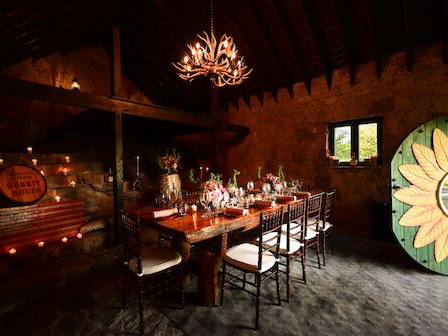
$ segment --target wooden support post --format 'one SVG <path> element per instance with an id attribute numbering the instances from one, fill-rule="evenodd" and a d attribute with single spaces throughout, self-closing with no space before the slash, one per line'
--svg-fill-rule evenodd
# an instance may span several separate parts
<path id="1" fill-rule="evenodd" d="M 212 149 L 213 171 L 219 172 L 220 168 L 219 151 L 219 127 L 216 125 L 213 127 L 211 140 L 212 144 Z M 219 92 L 217 87 L 211 84 L 211 107 L 210 109 L 212 118 L 219 119 Z"/>
<path id="2" fill-rule="evenodd" d="M 123 142 L 122 119 L 122 112 L 115 112 L 114 131 L 115 156 L 114 183 L 114 221 L 115 243 L 119 245 L 123 244 L 122 230 L 121 225 L 121 211 L 124 207 L 124 199 L 123 182 L 124 178 L 123 167 Z"/>
<path id="3" fill-rule="evenodd" d="M 182 241 L 178 239 L 173 239 L 172 242 L 172 248 L 181 254 L 185 266 L 183 267 L 184 277 L 184 285 L 188 284 L 190 281 L 190 269 L 189 265 L 190 255 L 190 244 L 186 242 Z"/>
<path id="4" fill-rule="evenodd" d="M 121 57 L 120 34 L 120 30 L 117 26 L 113 26 L 113 41 L 112 64 L 112 77 L 111 75 L 112 81 L 112 96 L 121 97 L 121 79 L 122 75 L 121 66 Z"/>

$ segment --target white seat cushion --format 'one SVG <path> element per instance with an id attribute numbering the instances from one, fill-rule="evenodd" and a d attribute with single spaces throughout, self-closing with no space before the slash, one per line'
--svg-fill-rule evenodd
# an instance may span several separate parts
<path id="1" fill-rule="evenodd" d="M 311 230 L 309 226 L 308 228 L 307 233 L 307 237 L 306 235 L 305 240 L 308 240 L 316 238 L 317 234 L 318 233 L 314 230 Z M 301 240 L 301 233 L 298 234 L 293 236 L 293 238 L 300 240 Z"/>
<path id="2" fill-rule="evenodd" d="M 271 248 L 272 246 L 276 244 L 277 240 L 276 239 L 270 240 L 272 238 L 276 236 L 276 233 L 272 232 L 264 235 L 263 238 L 264 244 L 263 242 L 263 247 L 267 249 Z M 290 249 L 289 254 L 293 254 L 297 252 L 297 251 L 304 245 L 297 240 L 292 238 L 290 238 L 290 239 Z M 279 253 L 283 255 L 288 254 L 287 249 L 287 235 L 282 234 L 280 240 L 280 244 Z M 258 243 L 258 239 L 257 239 L 257 245 Z"/>
<path id="3" fill-rule="evenodd" d="M 231 248 L 227 250 L 227 251 L 223 258 L 228 263 L 234 265 L 251 272 L 258 273 L 256 272 L 262 273 L 268 270 L 275 265 L 276 261 L 274 254 L 268 251 L 264 251 L 262 257 L 262 261 L 261 270 L 258 270 L 258 258 L 259 246 L 246 243 L 242 243 Z"/>
<path id="4" fill-rule="evenodd" d="M 137 258 L 131 259 L 128 264 L 130 269 L 139 276 L 154 274 L 160 272 L 169 268 L 177 265 L 182 262 L 182 256 L 176 251 L 170 248 L 159 246 L 159 247 L 144 249 L 142 251 L 142 273 L 138 275 L 138 267 Z"/>
<path id="5" fill-rule="evenodd" d="M 326 221 L 324 222 L 323 220 L 319 220 L 319 225 L 318 223 L 319 230 L 327 231 L 328 229 L 332 227 L 332 224 Z M 316 227 L 315 226 L 311 226 L 307 229 L 316 231 Z"/>
<path id="6" fill-rule="evenodd" d="M 301 227 L 299 224 L 292 222 L 290 224 L 290 236 L 296 235 L 301 232 Z M 285 235 L 287 235 L 287 228 L 288 224 L 283 224 L 281 229 L 281 233 Z"/>

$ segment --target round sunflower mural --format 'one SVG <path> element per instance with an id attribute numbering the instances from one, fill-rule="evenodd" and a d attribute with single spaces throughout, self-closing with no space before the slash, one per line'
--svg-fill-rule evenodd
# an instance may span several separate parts
<path id="1" fill-rule="evenodd" d="M 397 151 L 391 164 L 391 176 L 394 189 L 392 202 L 393 214 L 393 230 L 400 243 L 413 258 L 427 268 L 441 273 L 448 274 L 448 149 L 448 137 L 438 126 L 439 124 L 447 130 L 447 117 L 423 125 L 408 136 Z M 432 149 L 428 147 L 432 145 Z"/>

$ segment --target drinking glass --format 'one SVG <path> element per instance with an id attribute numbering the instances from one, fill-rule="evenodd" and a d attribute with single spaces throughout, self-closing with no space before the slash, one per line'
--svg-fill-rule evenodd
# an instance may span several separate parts
<path id="1" fill-rule="evenodd" d="M 287 183 L 286 181 L 282 181 L 281 184 L 281 193 L 284 194 L 286 193 L 287 187 Z"/>
<path id="2" fill-rule="evenodd" d="M 202 196 L 201 202 L 204 207 L 205 211 L 206 210 L 202 216 L 203 217 L 210 217 L 210 206 L 209 206 L 212 199 L 212 193 L 208 191 L 207 191 L 203 193 L 203 198 Z"/>
<path id="3" fill-rule="evenodd" d="M 178 199 L 178 195 L 177 190 L 173 189 L 170 189 L 168 193 L 168 196 L 171 206 L 175 206 L 174 205 Z"/>
<path id="4" fill-rule="evenodd" d="M 253 181 L 249 181 L 247 184 L 247 188 L 249 192 L 250 191 L 254 189 L 254 183 Z"/>
<path id="5" fill-rule="evenodd" d="M 182 201 L 177 204 L 178 210 L 179 215 L 181 216 L 185 216 L 187 213 L 188 205 L 186 201 Z"/>

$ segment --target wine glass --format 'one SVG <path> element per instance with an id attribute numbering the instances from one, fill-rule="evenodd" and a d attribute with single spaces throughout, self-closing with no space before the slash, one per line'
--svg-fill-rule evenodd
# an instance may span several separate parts
<path id="1" fill-rule="evenodd" d="M 250 191 L 254 189 L 254 183 L 253 181 L 249 181 L 247 184 L 247 190 Z"/>
<path id="2" fill-rule="evenodd" d="M 202 216 L 203 217 L 209 217 L 210 215 L 210 207 L 209 205 L 212 199 L 212 193 L 209 191 L 205 191 L 203 194 L 201 201 L 201 202 L 205 209 L 206 210 Z"/>
<path id="3" fill-rule="evenodd" d="M 169 200 L 171 204 L 171 206 L 174 206 L 175 203 L 178 199 L 178 194 L 176 190 L 174 189 L 170 189 L 168 193 Z"/>
<path id="4" fill-rule="evenodd" d="M 297 179 L 293 181 L 294 190 L 297 191 L 298 191 L 298 188 L 299 182 Z"/>
<path id="5" fill-rule="evenodd" d="M 281 193 L 284 194 L 285 194 L 285 193 L 287 189 L 287 183 L 284 179 L 283 182 L 282 180 L 280 184 L 281 186 Z"/>
<path id="6" fill-rule="evenodd" d="M 271 187 L 269 183 L 265 183 L 262 188 L 263 192 L 266 194 L 266 197 L 269 193 L 271 189 Z"/>

